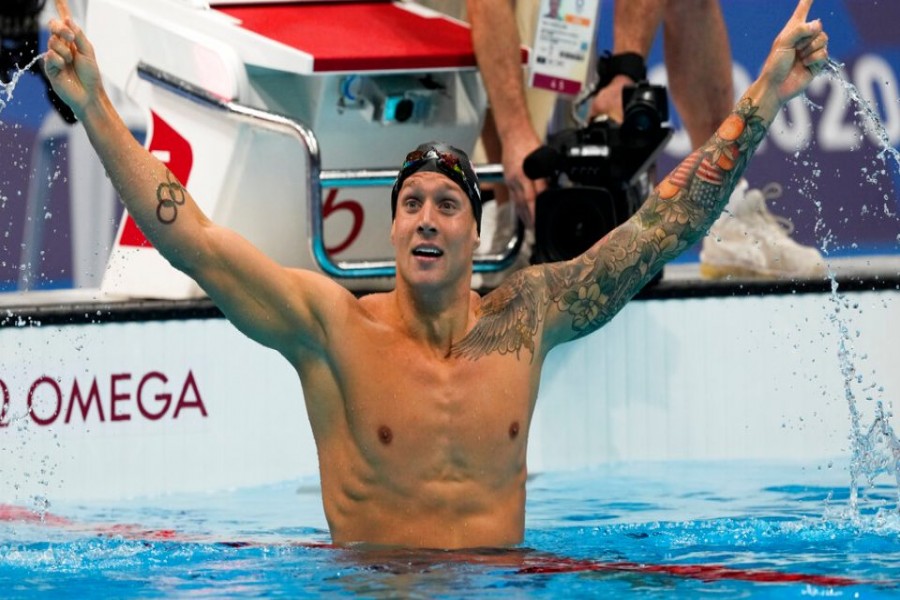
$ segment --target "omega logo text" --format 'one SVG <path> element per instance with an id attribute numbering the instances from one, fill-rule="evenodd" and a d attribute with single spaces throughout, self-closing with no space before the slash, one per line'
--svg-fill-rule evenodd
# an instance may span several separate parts
<path id="1" fill-rule="evenodd" d="M 116 373 L 108 375 L 108 380 L 95 376 L 89 381 L 73 377 L 70 383 L 45 375 L 34 380 L 21 400 L 25 415 L 38 426 L 49 426 L 91 421 L 97 423 L 137 420 L 157 421 L 164 418 L 177 419 L 191 413 L 207 418 L 208 414 L 193 372 L 189 370 L 183 381 L 171 379 L 160 371 L 150 371 L 139 377 L 130 373 Z M 0 428 L 8 427 L 14 414 L 24 414 L 15 405 L 19 399 L 13 396 L 7 384 L 0 378 Z"/>

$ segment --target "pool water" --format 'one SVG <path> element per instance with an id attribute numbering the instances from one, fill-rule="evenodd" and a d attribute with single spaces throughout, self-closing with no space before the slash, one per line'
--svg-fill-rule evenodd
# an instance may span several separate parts
<path id="1" fill-rule="evenodd" d="M 879 598 L 900 595 L 900 529 L 895 488 L 887 483 L 870 486 L 856 513 L 849 512 L 848 471 L 842 466 L 729 462 L 728 463 L 625 463 L 587 471 L 536 474 L 529 481 L 526 541 L 512 551 L 454 552 L 330 548 L 316 479 L 222 493 L 165 497 L 116 504 L 52 506 L 42 522 L 8 507 L 0 515 L 0 594 L 4 597 L 243 597 L 247 596 L 421 598 L 592 597 L 631 593 L 649 597 L 742 596 Z"/>

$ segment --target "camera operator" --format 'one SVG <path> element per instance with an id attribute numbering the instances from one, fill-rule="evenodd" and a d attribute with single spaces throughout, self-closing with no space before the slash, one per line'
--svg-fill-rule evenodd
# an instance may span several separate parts
<path id="1" fill-rule="evenodd" d="M 578 199 L 576 191 L 559 182 L 556 166 L 541 163 L 552 159 L 540 145 L 540 141 L 550 128 L 557 97 L 554 92 L 524 86 L 519 54 L 520 40 L 531 45 L 540 13 L 540 0 L 468 0 L 466 6 L 472 30 L 473 45 L 491 106 L 482 137 L 489 160 L 494 161 L 500 150 L 510 199 L 515 203 L 517 215 L 529 226 L 523 259 L 517 262 L 518 266 L 544 261 L 562 252 L 566 254 L 589 243 L 588 239 L 597 234 L 596 221 L 600 218 L 606 224 L 617 219 L 609 214 L 613 208 Z M 557 209 L 551 218 L 543 214 L 544 227 L 535 216 L 537 196 L 546 197 L 558 199 L 562 193 L 571 212 Z M 504 243 L 515 226 L 509 217 L 514 216 L 498 202 L 497 219 L 494 246 Z M 544 239 L 554 229 L 560 229 L 559 247 L 549 253 L 538 248 L 530 252 L 535 227 L 544 231 Z M 617 199 L 618 214 L 625 219 L 643 199 Z M 593 130 L 616 129 L 612 142 L 616 146 L 621 138 L 616 123 L 595 124 Z M 537 170 L 532 178 L 524 173 L 524 159 L 537 150 L 537 156 L 530 161 Z M 636 186 L 608 184 L 606 188 L 617 188 L 616 196 L 628 194 L 633 196 Z M 426 4 L 447 12 L 450 8 L 447 3 L 426 0 Z M 567 251 L 561 245 L 566 235 L 567 231 L 572 241 Z M 606 178 L 622 169 L 605 169 Z M 562 134 L 549 144 L 565 143 Z M 500 283 L 487 277 L 484 282 L 490 286 Z M 587 185 L 592 182 L 581 180 L 574 183 Z M 635 156 L 629 156 L 625 162 L 631 164 Z M 641 183 L 649 191 L 646 178 Z M 505 200 L 501 192 L 497 200 Z M 464 17 L 457 11 L 453 16 Z M 592 226 L 584 220 L 595 221 Z M 549 203 L 541 202 L 545 209 Z"/>
<path id="2" fill-rule="evenodd" d="M 733 99 L 729 39 L 718 0 L 630 0 L 615 2 L 613 57 L 632 55 L 645 59 L 660 26 L 664 25 L 665 58 L 673 101 L 695 148 L 707 140 L 731 110 Z M 724 214 L 712 228 L 713 234 L 704 239 L 700 272 L 706 277 L 726 277 L 734 274 L 773 278 L 784 277 L 818 277 L 825 271 L 824 261 L 816 249 L 797 244 L 767 210 L 763 192 L 751 189 L 743 179 L 732 196 Z M 506 168 L 507 144 L 519 144 L 518 139 L 528 139 L 529 121 L 522 116 L 522 105 L 531 110 L 533 120 L 537 111 L 531 102 L 532 90 L 524 90 L 518 59 L 518 37 L 512 8 L 507 0 L 468 0 L 469 16 L 473 31 L 473 42 L 496 121 L 508 124 L 500 133 Z M 592 113 L 621 123 L 623 119 L 622 88 L 639 80 L 628 68 L 627 60 L 611 72 L 608 84 L 599 91 L 592 105 Z M 518 23 L 533 23 L 540 0 L 518 0 L 515 4 L 517 13 L 532 12 Z M 513 40 L 499 46 L 493 44 L 495 40 Z M 524 198 L 511 194 L 513 201 L 526 202 Z M 539 124 L 531 132 L 543 130 Z M 530 42 L 530 34 L 521 37 Z M 542 89 L 535 96 L 542 98 Z"/>

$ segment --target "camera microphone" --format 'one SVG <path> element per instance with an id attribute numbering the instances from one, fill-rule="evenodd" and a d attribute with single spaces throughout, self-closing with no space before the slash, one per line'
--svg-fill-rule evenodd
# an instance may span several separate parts
<path id="1" fill-rule="evenodd" d="M 541 146 L 536 149 L 526 157 L 523 163 L 523 171 L 530 179 L 535 180 L 554 176 L 559 170 L 562 164 L 562 157 L 560 153 L 557 149 L 545 145 Z"/>

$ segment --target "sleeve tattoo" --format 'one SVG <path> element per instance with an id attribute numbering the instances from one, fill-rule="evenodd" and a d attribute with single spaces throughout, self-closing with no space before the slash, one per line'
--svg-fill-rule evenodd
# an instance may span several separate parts
<path id="1" fill-rule="evenodd" d="M 478 323 L 453 349 L 453 355 L 474 359 L 493 352 L 518 354 L 525 347 L 533 356 L 540 323 L 550 310 L 556 310 L 568 319 L 570 330 L 565 339 L 583 337 L 604 325 L 668 262 L 700 239 L 720 214 L 752 155 L 766 134 L 768 123 L 757 114 L 758 107 L 745 97 L 708 141 L 689 156 L 657 186 L 634 216 L 611 232 L 581 256 L 571 261 L 534 267 L 517 272 L 485 298 Z"/>

